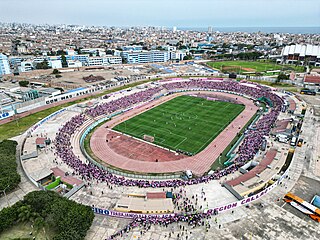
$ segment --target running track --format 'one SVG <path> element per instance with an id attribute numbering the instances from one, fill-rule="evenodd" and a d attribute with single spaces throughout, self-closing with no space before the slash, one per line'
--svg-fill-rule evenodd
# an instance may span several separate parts
<path id="1" fill-rule="evenodd" d="M 200 176 L 206 173 L 214 162 L 235 137 L 240 130 L 238 128 L 242 129 L 245 125 L 254 115 L 258 109 L 251 100 L 245 98 L 240 96 L 226 93 L 216 92 L 202 92 L 206 94 L 211 94 L 216 96 L 237 98 L 239 103 L 243 103 L 246 107 L 231 124 L 226 127 L 205 149 L 196 155 L 191 157 L 186 157 L 175 161 L 161 162 L 143 162 L 126 157 L 116 153 L 111 148 L 106 141 L 106 137 L 109 131 L 109 129 L 123 121 L 164 102 L 180 95 L 184 95 L 198 93 L 199 91 L 195 92 L 188 92 L 180 93 L 169 96 L 150 102 L 142 107 L 131 110 L 115 118 L 99 127 L 93 134 L 90 141 L 90 145 L 94 155 L 109 165 L 119 168 L 135 172 L 148 173 L 166 173 L 181 172 L 187 170 L 191 170 L 195 175 Z"/>

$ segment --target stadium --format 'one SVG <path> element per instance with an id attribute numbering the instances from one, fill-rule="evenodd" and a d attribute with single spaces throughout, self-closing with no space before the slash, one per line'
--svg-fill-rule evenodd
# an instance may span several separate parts
<path id="1" fill-rule="evenodd" d="M 249 214 L 245 209 L 258 200 L 271 198 L 274 192 L 285 183 L 296 165 L 293 150 L 275 139 L 296 121 L 298 125 L 297 129 L 301 129 L 301 119 L 292 121 L 290 117 L 295 112 L 303 112 L 303 102 L 286 92 L 244 80 L 238 81 L 226 78 L 172 78 L 148 82 L 136 87 L 113 92 L 83 104 L 74 105 L 60 110 L 46 117 L 28 130 L 21 148 L 21 163 L 26 176 L 38 187 L 45 190 L 53 190 L 70 199 L 91 207 L 97 218 L 113 218 L 118 223 L 124 223 L 107 232 L 101 238 L 108 239 L 121 238 L 127 233 L 132 239 L 143 236 L 135 232 L 126 233 L 137 226 L 145 230 L 145 222 L 163 225 L 186 222 L 193 226 L 205 224 L 206 229 L 243 218 Z M 204 239 L 211 239 L 213 233 L 208 232 Z M 215 219 L 218 214 L 222 220 L 218 224 Z M 94 240 L 96 232 L 89 236 Z M 37 143 L 37 152 L 32 148 Z M 53 142 L 45 146 L 48 139 Z"/>

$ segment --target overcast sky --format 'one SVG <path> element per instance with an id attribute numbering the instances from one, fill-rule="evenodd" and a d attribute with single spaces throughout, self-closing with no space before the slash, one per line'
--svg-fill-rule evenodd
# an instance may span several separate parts
<path id="1" fill-rule="evenodd" d="M 0 22 L 15 22 L 61 24 L 101 25 L 106 26 L 152 26 L 205 27 L 209 26 L 218 27 L 282 27 L 297 27 L 320 26 L 320 0 L 0 0 Z"/>

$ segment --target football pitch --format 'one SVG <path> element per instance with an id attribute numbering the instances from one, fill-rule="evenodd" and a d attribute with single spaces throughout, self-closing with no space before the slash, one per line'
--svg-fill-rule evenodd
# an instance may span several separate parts
<path id="1" fill-rule="evenodd" d="M 155 137 L 153 143 L 175 151 L 178 150 L 192 154 L 196 154 L 202 150 L 220 134 L 225 128 L 232 121 L 244 110 L 245 106 L 243 105 L 226 102 L 207 100 L 203 98 L 188 96 L 180 96 L 173 99 L 119 124 L 112 129 L 135 137 L 141 139 L 146 135 Z"/>
<path id="2" fill-rule="evenodd" d="M 269 62 L 249 61 L 221 61 L 219 62 L 209 62 L 208 64 L 209 66 L 222 71 L 223 72 L 230 72 L 241 73 L 241 74 L 245 72 L 263 72 L 264 74 L 265 75 L 269 75 L 265 72 L 267 71 L 272 71 L 279 70 L 283 71 L 288 70 L 293 70 L 297 72 L 304 72 L 304 67 L 302 66 L 288 65 L 281 65 L 274 63 Z"/>

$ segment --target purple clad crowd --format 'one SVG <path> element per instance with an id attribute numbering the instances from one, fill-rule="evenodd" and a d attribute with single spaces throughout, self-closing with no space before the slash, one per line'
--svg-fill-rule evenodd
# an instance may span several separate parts
<path id="1" fill-rule="evenodd" d="M 161 88 L 157 87 L 156 88 L 152 88 L 145 91 L 135 93 L 128 96 L 123 97 L 116 100 L 110 101 L 111 102 L 101 104 L 93 108 L 87 110 L 86 113 L 87 114 L 93 117 L 95 117 L 103 115 L 107 115 L 123 109 L 125 109 L 138 103 L 147 101 L 152 99 L 153 96 L 161 91 Z M 104 99 L 108 98 L 108 96 L 103 96 Z"/>
<path id="2" fill-rule="evenodd" d="M 231 80 L 218 81 L 210 80 L 190 80 L 190 81 L 166 83 L 161 86 L 155 87 L 128 96 L 124 96 L 116 100 L 101 104 L 85 111 L 86 112 L 74 117 L 65 124 L 58 132 L 54 141 L 56 150 L 55 155 L 74 170 L 72 174 L 77 175 L 84 180 L 88 181 L 95 180 L 99 182 L 104 182 L 121 186 L 135 186 L 143 188 L 148 187 L 156 188 L 163 187 L 176 187 L 201 183 L 206 183 L 211 180 L 220 178 L 228 174 L 236 171 L 248 161 L 252 159 L 259 149 L 265 136 L 269 134 L 272 126 L 276 120 L 284 102 L 280 97 L 275 94 L 268 88 L 263 87 L 257 84 L 254 87 Z M 213 89 L 228 91 L 246 95 L 256 99 L 262 97 L 268 98 L 272 101 L 273 105 L 270 111 L 260 118 L 251 129 L 247 130 L 243 141 L 238 149 L 237 156 L 234 160 L 232 165 L 221 170 L 216 170 L 213 174 L 187 180 L 178 179 L 166 180 L 162 181 L 129 179 L 115 175 L 106 170 L 100 168 L 92 163 L 84 163 L 73 152 L 70 140 L 75 131 L 86 121 L 86 115 L 93 117 L 104 115 L 108 115 L 114 112 L 124 110 L 138 103 L 152 100 L 156 95 L 165 90 L 168 92 L 173 92 L 177 90 L 196 90 L 200 89 L 207 90 Z"/>
<path id="3" fill-rule="evenodd" d="M 141 235 L 146 231 L 150 229 L 151 225 L 158 225 L 164 227 L 168 227 L 169 224 L 183 222 L 188 224 L 188 229 L 193 228 L 191 227 L 203 226 L 208 227 L 205 221 L 205 220 L 210 218 L 213 214 L 205 213 L 196 213 L 194 214 L 175 214 L 171 216 L 155 216 L 153 215 L 141 217 L 137 217 L 131 222 L 122 229 L 118 231 L 108 238 L 108 240 L 117 239 L 115 238 L 119 237 L 123 238 L 126 233 L 127 233 L 134 228 L 139 227 L 140 227 L 141 231 Z M 183 236 L 178 236 L 178 238 Z M 187 231 L 187 227 L 185 230 Z M 183 229 L 184 231 L 184 226 Z"/>

